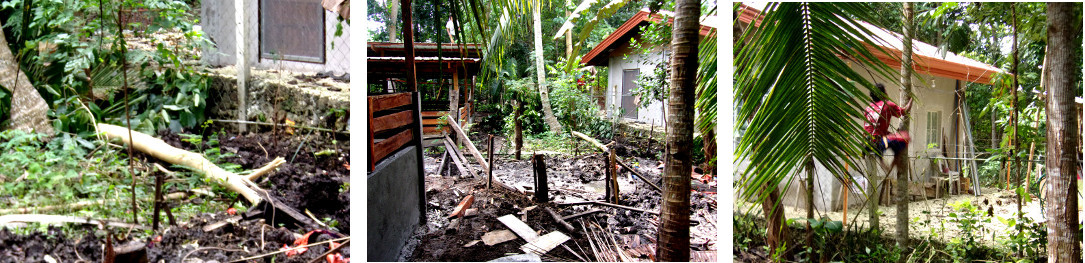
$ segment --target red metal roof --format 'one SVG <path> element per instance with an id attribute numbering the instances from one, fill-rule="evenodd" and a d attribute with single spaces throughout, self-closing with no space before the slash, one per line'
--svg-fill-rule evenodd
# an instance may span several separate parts
<path id="1" fill-rule="evenodd" d="M 581 63 L 594 66 L 606 65 L 609 53 L 621 45 L 626 43 L 634 34 L 639 33 L 638 27 L 654 22 L 660 21 L 664 16 L 658 13 L 664 13 L 671 15 L 666 22 L 673 23 L 673 13 L 666 11 L 661 11 L 657 13 L 651 13 L 646 10 L 640 10 L 606 38 L 597 45 L 581 59 Z M 701 24 L 700 35 L 705 36 L 716 35 L 713 31 L 717 25 L 705 22 Z"/>
<path id="2" fill-rule="evenodd" d="M 913 40 L 913 51 L 914 70 L 919 73 L 977 83 L 990 84 L 994 73 L 1003 72 L 997 67 L 949 52 L 943 56 L 938 54 L 938 48 L 918 40 Z M 869 43 L 866 48 L 872 52 L 879 60 L 896 69 L 900 69 L 902 52 L 900 51 L 903 45 L 900 35 L 865 22 L 860 21 L 860 25 L 865 27 L 883 41 L 876 44 L 891 54 L 885 54 Z M 738 20 L 743 23 L 749 24 L 756 19 L 755 26 L 759 25 L 764 17 L 758 9 L 743 4 L 739 6 Z"/>

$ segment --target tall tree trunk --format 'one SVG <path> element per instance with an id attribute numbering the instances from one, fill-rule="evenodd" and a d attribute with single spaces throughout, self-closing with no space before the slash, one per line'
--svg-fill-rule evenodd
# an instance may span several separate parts
<path id="1" fill-rule="evenodd" d="M 870 228 L 880 230 L 880 218 L 877 211 L 880 204 L 880 189 L 881 183 L 880 171 L 876 164 L 878 156 L 870 153 L 865 159 L 867 165 L 868 177 L 867 175 L 868 183 L 868 198 L 867 202 L 869 218 Z"/>
<path id="2" fill-rule="evenodd" d="M 534 21 L 533 25 L 534 33 L 535 62 L 536 66 L 538 88 L 544 115 L 544 120 L 547 124 L 551 132 L 556 134 L 561 132 L 562 129 L 554 114 L 550 104 L 549 93 L 545 80 L 544 51 L 542 46 L 541 19 L 541 7 L 542 1 L 535 1 L 532 12 Z"/>
<path id="3" fill-rule="evenodd" d="M 521 157 L 521 152 L 523 144 L 522 134 L 522 130 L 521 117 L 523 109 L 523 102 L 518 98 L 514 100 L 515 109 L 514 112 L 514 139 L 515 159 L 520 161 Z"/>
<path id="4" fill-rule="evenodd" d="M 387 0 L 388 14 L 388 18 L 385 22 L 389 38 L 389 42 L 398 42 L 399 38 L 397 34 L 398 32 L 398 28 L 400 8 L 400 1 L 396 0 Z"/>
<path id="5" fill-rule="evenodd" d="M 1044 189 L 1049 200 L 1046 211 L 1048 240 L 1047 247 L 1048 262 L 1066 263 L 1073 262 L 1080 262 L 1082 257 L 1080 244 L 1083 234 L 1078 229 L 1077 190 L 1076 183 L 1078 152 L 1077 148 L 1079 136 L 1078 121 L 1074 101 L 1074 83 L 1080 80 L 1081 72 L 1076 71 L 1073 51 L 1081 42 L 1075 43 L 1075 35 L 1081 35 L 1080 20 L 1074 18 L 1072 3 L 1048 3 L 1047 25 L 1049 49 L 1049 65 L 1044 65 L 1049 71 L 1047 99 L 1047 141 L 1045 165 L 1048 171 L 1046 188 Z"/>
<path id="6" fill-rule="evenodd" d="M 1022 204 L 1021 191 L 1016 190 L 1021 187 L 1020 158 L 1018 151 L 1018 147 L 1021 143 L 1018 132 L 1018 123 L 1019 113 L 1017 89 L 1019 86 L 1018 80 L 1019 72 L 1018 29 L 1017 20 L 1016 3 L 1012 3 L 1011 7 L 1013 34 L 1013 40 L 1012 49 L 1013 53 L 1012 66 L 1013 81 L 1012 92 L 1012 105 L 1011 122 L 1013 126 L 1013 141 L 1011 153 L 1013 157 L 1010 172 L 1014 174 L 1015 182 L 1013 189 L 1016 195 L 1017 218 L 1017 222 L 1022 222 L 1023 216 L 1021 212 Z M 1022 231 L 1022 224 L 1015 224 L 1015 231 Z M 1020 246 L 1015 252 L 1020 256 L 1022 251 Z"/>
<path id="7" fill-rule="evenodd" d="M 9 47 L 6 37 L 0 30 L 0 86 L 12 93 L 10 115 L 10 128 L 30 132 L 35 132 L 53 135 L 54 130 L 47 116 L 49 108 L 47 103 L 33 86 L 26 75 L 20 68 L 19 63 Z M 3 27 L 2 21 L 0 27 Z"/>
<path id="8" fill-rule="evenodd" d="M 762 202 L 762 208 L 766 221 L 767 234 L 766 237 L 766 243 L 768 246 L 770 255 L 774 254 L 783 244 L 787 236 L 787 227 L 785 223 L 784 216 L 783 206 L 781 202 L 780 192 L 778 187 L 763 187 L 760 191 L 768 191 L 766 196 Z"/>
<path id="9" fill-rule="evenodd" d="M 573 48 L 572 43 L 572 29 L 566 31 L 565 39 L 566 51 L 566 58 L 572 59 L 572 52 Z M 572 4 L 570 0 L 567 0 L 565 6 L 566 10 L 567 9 L 566 13 L 566 17 L 570 17 L 572 12 L 568 10 L 568 7 Z"/>
<path id="10" fill-rule="evenodd" d="M 660 224 L 658 234 L 657 259 L 661 261 L 680 262 L 689 261 L 690 251 L 690 206 L 692 154 L 691 146 L 693 141 L 694 110 L 698 56 L 700 5 L 698 0 L 678 0 L 676 4 L 671 47 L 672 51 L 669 108 L 670 122 L 666 125 L 671 128 L 667 136 L 667 149 L 664 156 L 665 164 L 663 172 L 663 200 Z"/>
<path id="11" fill-rule="evenodd" d="M 813 158 L 810 158 L 805 165 L 806 177 L 805 186 L 806 194 L 805 198 L 807 209 L 807 220 L 806 225 L 807 231 L 806 240 L 807 246 L 813 254 L 810 257 L 811 259 L 818 258 L 817 254 L 818 250 L 814 242 L 814 230 L 811 226 L 810 222 L 814 219 L 814 193 L 815 167 Z"/>
<path id="12" fill-rule="evenodd" d="M 908 202 L 910 198 L 909 187 L 909 181 L 908 148 L 896 154 L 900 154 L 893 159 L 897 160 L 897 183 L 896 207 L 897 213 L 896 222 L 897 242 L 899 247 L 907 247 L 909 224 Z M 914 37 L 914 22 L 913 3 L 905 2 L 903 11 L 904 19 L 904 24 L 903 31 L 904 35 L 903 44 L 903 53 L 901 70 L 903 90 L 900 101 L 904 101 L 911 97 L 912 91 L 912 40 Z M 900 132 L 907 132 L 911 121 L 910 112 L 903 115 Z"/>

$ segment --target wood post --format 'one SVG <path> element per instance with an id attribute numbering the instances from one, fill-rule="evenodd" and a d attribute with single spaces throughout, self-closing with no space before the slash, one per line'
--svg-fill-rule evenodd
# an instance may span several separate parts
<path id="1" fill-rule="evenodd" d="M 487 189 L 490 189 L 493 179 L 493 169 L 492 165 L 494 162 L 494 146 L 493 141 L 494 137 L 491 133 L 489 136 L 488 147 L 489 162 L 492 166 L 487 167 Z"/>
<path id="2" fill-rule="evenodd" d="M 615 171 L 614 172 L 614 167 L 610 165 L 609 156 L 605 151 L 604 153 L 604 166 L 605 170 L 604 187 L 605 191 L 604 200 L 607 202 L 611 202 L 613 193 L 612 194 L 612 189 L 610 183 L 611 179 L 614 175 Z"/>
<path id="3" fill-rule="evenodd" d="M 607 183 L 609 188 L 613 194 L 610 201 L 615 204 L 619 204 L 620 194 L 617 177 L 618 177 L 616 161 L 616 155 L 614 149 L 610 147 L 609 151 L 608 164 L 612 172 L 608 182 Z"/>
<path id="4" fill-rule="evenodd" d="M 543 154 L 535 154 L 533 158 L 535 177 L 535 196 L 536 202 L 540 203 L 544 203 L 549 202 L 548 193 L 547 177 L 546 170 L 546 166 Z"/>
<path id="5" fill-rule="evenodd" d="M 164 176 L 162 173 L 155 173 L 155 189 L 153 209 L 152 222 L 152 229 L 156 231 L 158 230 L 160 214 L 162 207 L 163 200 L 162 195 L 162 191 Z"/>

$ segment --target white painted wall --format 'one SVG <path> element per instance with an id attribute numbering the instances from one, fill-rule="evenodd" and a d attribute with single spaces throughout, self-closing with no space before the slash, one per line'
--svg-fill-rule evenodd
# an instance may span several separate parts
<path id="1" fill-rule="evenodd" d="M 913 157 L 926 157 L 938 150 L 928 150 L 926 145 L 927 111 L 942 111 L 941 122 L 951 153 L 956 142 L 952 142 L 953 108 L 954 91 L 956 80 L 948 78 L 920 74 L 913 78 L 913 90 L 916 96 L 911 113 L 912 119 L 909 131 L 912 137 L 912 142 L 909 146 L 909 154 Z M 843 208 L 842 183 L 818 162 L 815 167 L 814 207 L 820 211 L 837 211 Z M 792 207 L 805 208 L 805 172 L 796 170 L 789 173 L 797 175 L 789 186 L 786 181 L 780 184 L 784 204 Z M 860 171 L 852 167 L 848 170 L 857 181 L 849 193 L 848 202 L 850 207 L 857 207 L 865 202 L 864 192 L 868 191 L 870 183 Z M 901 86 L 875 74 L 873 81 L 884 83 L 892 101 L 903 106 L 903 102 L 899 97 Z M 930 159 L 919 159 L 911 161 L 911 168 L 915 176 L 913 180 L 926 180 Z M 749 164 L 736 162 L 736 171 L 743 171 Z M 902 123 L 895 117 L 890 128 L 892 132 Z M 852 68 L 863 74 L 866 70 L 852 64 Z M 892 152 L 888 150 L 885 162 L 891 161 Z M 867 169 L 864 162 L 862 169 Z M 881 171 L 881 177 L 886 175 Z M 735 182 L 739 180 L 736 175 Z"/>
<path id="2" fill-rule="evenodd" d="M 654 69 L 653 65 L 648 64 L 649 61 L 658 61 L 670 58 L 664 55 L 666 49 L 661 47 L 646 55 L 637 54 L 628 56 L 626 59 L 624 54 L 630 54 L 629 44 L 625 44 L 610 54 L 608 68 L 608 82 L 606 92 L 607 117 L 612 118 L 618 116 L 621 112 L 621 103 L 622 79 L 624 70 L 631 69 L 640 69 L 640 74 L 651 74 Z M 647 107 L 637 108 L 637 119 L 624 118 L 626 120 L 660 124 L 664 123 L 664 108 L 666 100 L 663 102 L 653 101 Z M 643 99 L 637 98 L 638 103 L 647 103 Z"/>
<path id="3" fill-rule="evenodd" d="M 324 29 L 325 35 L 325 64 L 291 61 L 281 61 L 259 58 L 258 6 L 259 0 L 245 0 L 247 19 L 248 48 L 251 66 L 260 69 L 282 69 L 300 72 L 313 72 L 330 71 L 334 74 L 338 75 L 348 72 L 350 68 L 350 62 L 349 55 L 351 51 L 348 46 L 350 41 L 349 25 L 343 24 L 343 34 L 338 37 L 334 36 L 338 15 L 324 9 L 325 15 Z M 202 60 L 213 66 L 235 65 L 234 55 L 236 47 L 234 1 L 204 1 L 201 5 L 201 27 L 205 34 L 215 45 L 204 49 Z"/>

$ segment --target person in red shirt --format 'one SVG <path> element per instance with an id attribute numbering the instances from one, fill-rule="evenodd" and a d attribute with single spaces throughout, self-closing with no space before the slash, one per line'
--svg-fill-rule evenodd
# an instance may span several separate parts
<path id="1" fill-rule="evenodd" d="M 873 91 L 869 92 L 873 101 L 865 110 L 865 115 L 867 122 L 863 127 L 870 135 L 872 142 L 868 150 L 874 152 L 880 158 L 887 148 L 893 150 L 894 154 L 893 164 L 897 164 L 900 153 L 907 150 L 907 146 L 910 141 L 910 137 L 906 130 L 890 134 L 888 130 L 892 117 L 902 117 L 909 111 L 912 105 L 912 98 L 907 98 L 904 107 L 901 107 L 896 104 L 881 97 L 881 94 L 885 94 L 885 88 L 883 84 L 877 82 L 876 86 L 882 93 L 877 93 Z M 891 172 L 893 167 L 887 165 L 883 163 L 881 165 Z"/>

